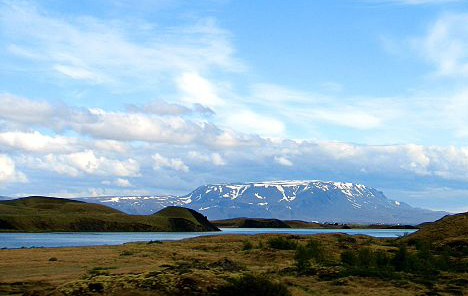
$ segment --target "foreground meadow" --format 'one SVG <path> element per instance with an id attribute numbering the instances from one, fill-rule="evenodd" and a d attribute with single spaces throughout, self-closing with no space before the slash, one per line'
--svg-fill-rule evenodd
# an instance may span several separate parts
<path id="1" fill-rule="evenodd" d="M 207 236 L 177 241 L 151 241 L 108 246 L 11 249 L 0 249 L 0 295 L 273 295 L 465 295 L 468 282 L 466 250 L 443 249 L 421 241 L 403 244 L 394 239 L 380 239 L 362 235 L 329 234 L 311 235 L 259 234 L 255 235 L 231 235 Z"/>

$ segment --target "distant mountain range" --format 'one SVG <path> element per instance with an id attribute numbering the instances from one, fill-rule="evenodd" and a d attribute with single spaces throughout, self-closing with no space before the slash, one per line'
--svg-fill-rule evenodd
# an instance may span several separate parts
<path id="1" fill-rule="evenodd" d="M 216 184 L 200 186 L 192 192 L 183 196 L 123 196 L 87 197 L 78 199 L 86 202 L 101 203 L 131 214 L 149 214 L 157 211 L 167 206 L 183 206 L 196 210 L 212 219 L 222 219 L 238 217 L 255 217 L 327 222 L 356 223 L 416 224 L 438 219 L 450 213 L 415 208 L 405 203 L 386 198 L 382 192 L 364 185 L 351 183 L 314 180 L 296 180 L 292 181 L 278 181 L 251 183 Z"/>

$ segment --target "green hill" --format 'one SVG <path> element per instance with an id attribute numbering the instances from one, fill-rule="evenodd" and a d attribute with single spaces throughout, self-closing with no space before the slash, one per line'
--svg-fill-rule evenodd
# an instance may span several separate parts
<path id="1" fill-rule="evenodd" d="M 36 213 L 40 213 L 44 214 L 58 212 L 70 214 L 125 214 L 118 210 L 102 205 L 67 199 L 38 196 L 29 196 L 31 197 L 20 198 L 12 200 L 0 201 L 0 214 L 4 214 L 9 210 L 17 212 L 24 212 L 25 214 Z"/>
<path id="2" fill-rule="evenodd" d="M 33 196 L 12 200 L 0 201 L 0 232 L 39 232 L 62 231 L 143 231 L 216 231 L 220 229 L 211 224 L 204 216 L 190 209 L 179 207 L 170 207 L 152 215 L 129 215 L 115 209 L 102 205 L 83 202 L 74 200 L 39 196 Z"/>
<path id="3" fill-rule="evenodd" d="M 420 240 L 428 241 L 437 245 L 453 245 L 468 246 L 468 212 L 452 215 L 448 215 L 434 222 L 424 223 L 420 225 L 420 230 L 402 238 L 401 239 L 402 241 L 409 242 Z"/>

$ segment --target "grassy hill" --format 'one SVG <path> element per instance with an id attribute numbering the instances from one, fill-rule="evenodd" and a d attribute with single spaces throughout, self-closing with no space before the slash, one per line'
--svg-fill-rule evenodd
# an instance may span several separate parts
<path id="1" fill-rule="evenodd" d="M 452 215 L 448 215 L 434 222 L 424 223 L 420 225 L 421 229 L 416 232 L 401 239 L 401 240 L 410 242 L 412 241 L 423 240 L 440 245 L 461 243 L 468 246 L 468 212 Z"/>
<path id="2" fill-rule="evenodd" d="M 107 206 L 66 199 L 36 196 L 32 196 L 13 200 L 0 201 L 0 232 L 38 232 L 61 231 L 177 231 L 215 231 L 220 229 L 213 225 L 202 215 L 190 209 L 179 207 L 172 207 L 151 215 L 129 215 Z"/>

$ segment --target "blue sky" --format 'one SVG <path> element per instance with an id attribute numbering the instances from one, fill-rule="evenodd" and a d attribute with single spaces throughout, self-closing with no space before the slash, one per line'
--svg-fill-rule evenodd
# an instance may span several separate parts
<path id="1" fill-rule="evenodd" d="M 379 188 L 389 197 L 420 207 L 453 211 L 468 211 L 468 87 L 468 3 L 462 0 L 386 0 L 252 1 L 208 0 L 202 1 L 103 1 L 0 1 L 0 195 L 15 196 L 39 194 L 67 197 L 96 195 L 183 194 L 204 183 L 296 179 L 320 179 L 356 182 Z"/>

